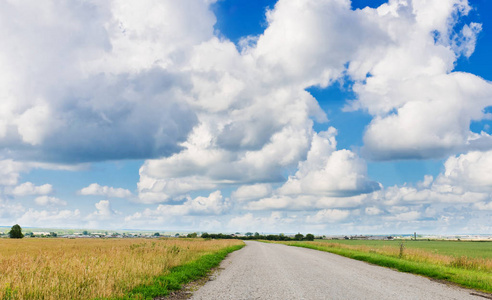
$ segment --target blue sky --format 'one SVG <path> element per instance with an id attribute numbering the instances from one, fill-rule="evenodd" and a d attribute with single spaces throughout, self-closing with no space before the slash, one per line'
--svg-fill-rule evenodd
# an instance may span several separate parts
<path id="1" fill-rule="evenodd" d="M 130 6 L 84 2 L 61 5 L 43 3 L 36 7 L 8 1 L 2 2 L 0 33 L 5 45 L 0 48 L 1 86 L 0 99 L 0 224 L 46 227 L 212 231 L 309 232 L 324 234 L 395 233 L 419 232 L 441 234 L 466 233 L 489 233 L 492 213 L 492 67 L 492 4 L 484 0 L 386 1 L 341 0 L 305 1 L 192 0 L 188 1 L 144 1 Z"/>

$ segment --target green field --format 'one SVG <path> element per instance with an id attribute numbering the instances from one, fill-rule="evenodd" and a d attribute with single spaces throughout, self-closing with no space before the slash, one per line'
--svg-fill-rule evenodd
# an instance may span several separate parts
<path id="1" fill-rule="evenodd" d="M 438 254 L 447 255 L 455 257 L 459 257 L 463 256 L 475 258 L 492 258 L 492 241 L 465 241 L 443 240 L 417 240 L 418 241 L 410 240 L 323 240 L 321 241 L 332 243 L 338 243 L 346 245 L 364 245 L 377 248 L 387 246 L 398 248 L 400 247 L 400 243 L 403 242 L 405 247 L 409 249 L 420 249 L 432 252 Z"/>
<path id="2" fill-rule="evenodd" d="M 394 240 L 390 241 L 362 240 L 318 240 L 314 241 L 291 241 L 278 243 L 324 251 L 382 266 L 396 269 L 400 271 L 422 275 L 432 278 L 449 281 L 462 286 L 492 293 L 492 242 L 463 241 L 433 240 Z"/>

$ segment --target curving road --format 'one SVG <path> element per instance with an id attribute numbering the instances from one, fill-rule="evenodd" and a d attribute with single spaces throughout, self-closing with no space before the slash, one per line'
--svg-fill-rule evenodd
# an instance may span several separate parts
<path id="1" fill-rule="evenodd" d="M 483 297 L 472 295 L 473 291 L 439 283 L 426 278 L 372 265 L 325 252 L 276 244 L 269 244 L 251 241 L 246 241 L 247 246 L 242 249 L 231 254 L 220 264 L 223 269 L 193 295 L 192 299 L 370 299 L 484 299 Z"/>

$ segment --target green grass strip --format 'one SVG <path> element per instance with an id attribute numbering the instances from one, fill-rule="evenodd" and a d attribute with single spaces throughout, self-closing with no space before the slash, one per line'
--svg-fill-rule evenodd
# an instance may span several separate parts
<path id="1" fill-rule="evenodd" d="M 379 254 L 375 253 L 370 253 L 348 249 L 324 247 L 302 242 L 296 242 L 294 243 L 281 243 L 287 245 L 301 247 L 328 252 L 354 259 L 385 267 L 392 268 L 401 271 L 425 276 L 436 279 L 449 281 L 465 287 L 492 293 L 492 273 L 485 271 L 479 271 L 469 270 L 434 264 L 421 262 L 417 262 Z"/>
<path id="2" fill-rule="evenodd" d="M 144 285 L 136 287 L 123 297 L 107 298 L 112 300 L 135 299 L 152 299 L 156 297 L 169 295 L 170 291 L 180 290 L 182 285 L 199 279 L 209 274 L 211 269 L 218 266 L 223 259 L 230 253 L 240 249 L 245 245 L 238 245 L 225 248 L 212 254 L 203 255 L 197 260 L 173 268 L 165 275 L 154 277 L 152 285 Z"/>

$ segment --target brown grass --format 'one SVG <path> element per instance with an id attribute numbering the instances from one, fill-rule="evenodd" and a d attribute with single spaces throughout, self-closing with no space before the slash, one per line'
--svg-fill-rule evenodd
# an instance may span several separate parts
<path id="1" fill-rule="evenodd" d="M 6 239 L 0 239 L 0 299 L 88 299 L 97 297 L 120 296 L 134 287 L 143 284 L 149 283 L 153 277 L 167 273 L 170 268 L 177 266 L 196 259 L 201 256 L 243 242 L 236 240 L 169 239 L 50 239 L 33 238 L 20 240 Z"/>

